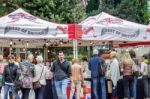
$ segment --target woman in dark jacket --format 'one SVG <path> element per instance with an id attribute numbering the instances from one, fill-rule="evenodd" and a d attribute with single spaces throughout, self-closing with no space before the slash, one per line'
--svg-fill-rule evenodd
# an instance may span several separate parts
<path id="1" fill-rule="evenodd" d="M 4 99 L 8 99 L 8 92 L 10 88 L 11 90 L 13 95 L 16 99 L 20 99 L 16 91 L 15 92 L 14 83 L 18 78 L 17 69 L 18 69 L 17 65 L 14 64 L 15 58 L 13 55 L 9 55 L 8 58 L 8 65 L 5 66 L 4 71 L 4 83 L 5 81 L 4 90 Z"/>

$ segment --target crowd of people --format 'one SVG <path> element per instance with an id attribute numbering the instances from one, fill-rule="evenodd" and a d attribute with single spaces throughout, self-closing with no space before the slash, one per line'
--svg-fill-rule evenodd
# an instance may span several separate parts
<path id="1" fill-rule="evenodd" d="M 109 97 L 109 99 L 113 98 L 115 99 L 116 97 L 120 99 L 150 99 L 150 57 L 150 53 L 144 54 L 143 56 L 139 57 L 137 57 L 135 52 L 132 50 L 128 51 L 124 51 L 124 52 L 121 57 L 118 58 L 117 56 L 117 52 L 115 51 L 111 51 L 110 54 L 110 58 L 109 62 L 106 62 L 106 59 L 105 59 L 100 56 L 99 55 L 97 50 L 95 50 L 94 49 L 92 58 L 89 61 L 89 69 L 91 70 L 92 86 L 92 90 L 93 96 L 92 94 L 92 99 L 108 99 L 107 93 L 108 89 L 105 89 L 111 86 L 105 85 L 106 80 L 109 79 L 112 81 L 112 88 L 111 97 Z M 141 79 L 143 83 L 139 83 L 143 85 L 143 94 L 145 94 L 141 97 L 139 97 L 137 89 L 138 88 L 139 80 L 137 79 Z M 121 79 L 122 81 L 122 86 L 118 83 Z M 142 93 L 142 86 L 139 91 Z M 120 95 L 122 89 L 123 90 L 122 93 L 121 97 Z"/>
<path id="2" fill-rule="evenodd" d="M 20 56 L 9 55 L 7 58 L 7 63 L 3 63 L 3 57 L 4 56 L 0 55 L 0 92 L 2 87 L 4 88 L 4 99 L 8 99 L 8 95 L 12 99 L 30 99 L 30 93 L 32 89 L 35 94 L 35 99 L 73 99 L 75 94 L 75 99 L 80 99 L 83 93 L 82 88 L 86 86 L 86 81 L 91 83 L 91 99 L 109 99 L 118 97 L 119 92 L 117 88 L 119 79 L 123 80 L 122 88 L 124 96 L 119 99 L 137 99 L 137 85 L 139 77 L 141 77 L 143 82 L 144 88 L 144 96 L 142 99 L 147 98 L 145 99 L 150 99 L 150 54 L 145 54 L 139 59 L 136 54 L 133 50 L 124 52 L 121 58 L 118 58 L 117 55 L 118 55 L 116 51 L 110 51 L 110 57 L 109 62 L 104 58 L 100 57 L 98 50 L 94 49 L 92 57 L 88 61 L 87 57 L 83 57 L 81 64 L 78 59 L 72 59 L 71 63 L 65 59 L 64 51 L 59 51 L 58 55 L 58 59 L 54 60 L 52 59 L 44 64 L 43 60 L 43 56 L 39 55 L 35 57 L 31 54 L 28 55 L 27 60 L 22 60 Z M 108 98 L 107 93 L 109 85 L 106 82 L 109 78 L 112 82 L 112 88 L 111 97 Z M 70 87 L 70 93 L 69 98 L 67 91 L 66 90 Z M 21 92 L 22 94 L 21 96 L 17 93 Z"/>

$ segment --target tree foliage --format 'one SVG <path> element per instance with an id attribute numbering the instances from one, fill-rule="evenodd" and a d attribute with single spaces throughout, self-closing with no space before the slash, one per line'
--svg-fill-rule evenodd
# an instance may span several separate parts
<path id="1" fill-rule="evenodd" d="M 82 20 L 86 17 L 86 14 L 81 2 L 83 1 L 79 0 L 75 0 L 77 1 L 73 3 L 74 0 L 9 0 L 5 1 L 5 0 L 0 4 L 5 4 L 7 5 L 2 7 L 4 8 L 0 11 L 1 12 L 0 14 L 7 14 L 3 12 L 10 12 L 10 9 L 16 9 L 20 7 L 26 10 L 30 13 L 36 16 L 49 21 L 61 23 L 72 23 L 74 22 L 74 18 L 76 18 L 76 23 L 80 22 Z"/>
<path id="2" fill-rule="evenodd" d="M 135 22 L 144 24 L 148 24 L 149 18 L 148 7 L 147 0 L 100 0 L 96 1 L 99 2 L 99 7 L 97 6 L 94 10 L 92 6 L 94 4 L 90 3 L 91 1 L 95 1 L 94 0 L 90 0 L 88 5 L 87 10 L 88 16 L 95 15 L 103 11 L 115 16 L 120 17 L 120 18 Z"/>
<path id="3" fill-rule="evenodd" d="M 149 22 L 149 15 L 147 7 L 148 6 L 147 1 L 148 0 L 88 0 L 88 5 L 86 9 L 83 8 L 82 0 L 0 0 L 0 16 L 7 14 L 20 7 L 26 10 L 30 13 L 36 16 L 49 21 L 61 23 L 78 23 L 85 19 L 87 14 L 87 16 L 89 16 L 98 14 L 103 11 L 121 18 L 131 21 L 138 22 L 136 23 L 148 24 Z"/>

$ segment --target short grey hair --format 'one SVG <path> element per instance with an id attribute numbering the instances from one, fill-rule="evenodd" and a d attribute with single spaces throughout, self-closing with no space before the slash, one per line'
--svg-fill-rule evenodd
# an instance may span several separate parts
<path id="1" fill-rule="evenodd" d="M 42 63 L 43 61 L 43 57 L 40 55 L 38 55 L 36 59 L 38 63 Z"/>
<path id="2" fill-rule="evenodd" d="M 29 59 L 27 60 L 33 60 L 34 57 L 33 54 L 29 54 L 27 58 Z"/>
<path id="3" fill-rule="evenodd" d="M 93 50 L 93 55 L 98 54 L 99 54 L 98 50 L 96 49 Z"/>

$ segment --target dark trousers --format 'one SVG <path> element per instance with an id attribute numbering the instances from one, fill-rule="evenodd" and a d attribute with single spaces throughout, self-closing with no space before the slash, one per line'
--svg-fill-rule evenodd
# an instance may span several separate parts
<path id="1" fill-rule="evenodd" d="M 123 77 L 123 81 L 124 93 L 124 97 L 126 98 L 131 97 L 129 98 L 133 98 L 133 76 L 128 75 Z"/>
<path id="2" fill-rule="evenodd" d="M 22 94 L 22 99 L 29 99 L 29 95 L 31 88 L 21 88 Z"/>
<path id="3" fill-rule="evenodd" d="M 144 88 L 145 98 L 146 98 L 150 97 L 150 80 L 147 76 L 143 76 L 143 80 Z"/>
<path id="4" fill-rule="evenodd" d="M 55 99 L 53 97 L 52 84 L 52 80 L 46 80 L 46 84 L 44 92 L 44 99 Z"/>
<path id="5" fill-rule="evenodd" d="M 137 84 L 137 92 L 136 96 L 137 94 L 136 99 L 144 99 L 144 84 L 142 79 L 138 79 Z"/>
<path id="6" fill-rule="evenodd" d="M 34 90 L 35 92 L 35 99 L 44 99 L 44 94 L 45 86 L 42 85 L 41 88 Z"/>

